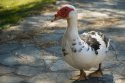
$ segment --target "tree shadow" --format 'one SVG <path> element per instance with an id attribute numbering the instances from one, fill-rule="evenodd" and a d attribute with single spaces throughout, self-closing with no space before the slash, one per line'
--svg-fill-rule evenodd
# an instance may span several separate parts
<path id="1" fill-rule="evenodd" d="M 55 31 L 51 33 L 46 32 L 44 33 L 40 33 L 40 36 L 37 38 L 42 40 L 39 41 L 42 41 L 39 43 L 44 43 L 48 46 L 44 48 L 43 49 L 43 45 L 40 45 L 40 47 L 38 47 L 46 52 L 51 54 L 57 57 L 61 57 L 63 56 L 61 52 L 61 48 L 59 48 L 57 46 L 61 47 L 60 44 L 61 43 L 55 44 L 53 45 L 52 43 L 48 44 L 50 43 L 46 43 L 50 41 L 59 42 L 61 40 L 62 36 L 63 35 L 65 30 L 64 29 L 64 27 L 61 28 L 63 29 L 58 29 L 58 27 L 55 27 L 51 29 L 55 29 Z M 94 28 L 88 29 L 83 29 L 78 32 L 81 33 L 86 32 L 94 30 L 95 31 L 100 31 L 108 35 L 108 36 L 112 35 L 113 36 L 124 36 L 125 34 L 124 35 L 125 28 L 116 27 L 115 25 L 111 27 L 105 27 L 98 29 Z M 113 80 L 113 76 L 111 75 L 105 75 L 104 78 L 92 78 L 88 80 L 82 81 L 75 81 L 71 83 L 114 83 Z M 27 34 L 30 35 L 28 36 L 32 38 L 33 34 L 32 32 Z M 92 23 L 86 20 L 84 22 L 89 25 L 90 24 Z M 125 43 L 124 40 L 123 42 L 122 40 L 121 43 L 124 47 Z M 95 2 L 100 0 L 90 0 L 88 1 Z M 29 37 L 22 37 L 22 39 L 19 40 L 22 40 L 26 38 L 26 39 Z M 34 20 L 36 19 L 31 20 L 34 21 L 38 22 L 38 19 Z M 61 33 L 57 33 L 60 31 L 58 30 L 63 30 Z M 13 31 L 12 33 L 16 32 L 17 34 L 18 32 L 19 31 Z M 111 12 L 113 15 L 113 13 L 116 14 L 113 12 L 109 11 L 107 12 Z M 31 50 L 28 52 L 33 53 L 30 51 L 33 51 L 33 50 L 28 49 Z M 98 8 L 101 6 L 98 6 L 94 8 Z M 18 39 L 19 35 L 23 35 L 21 34 L 19 34 L 17 37 Z M 119 43 L 119 41 L 115 40 L 113 41 L 115 41 Z M 56 47 L 58 48 L 54 48 L 53 48 L 54 45 Z M 57 39 L 56 37 L 55 34 L 56 35 L 58 35 Z M 88 0 L 84 0 L 82 1 L 86 1 Z M 81 4 L 83 3 L 77 2 Z M 29 27 L 27 26 L 27 28 L 31 28 Z M 10 31 L 6 32 L 6 33 L 10 33 L 8 32 Z M 89 8 L 90 10 L 92 9 L 90 8 Z M 117 14 L 119 13 L 117 12 L 116 12 Z M 43 41 L 44 38 L 45 41 Z M 109 5 L 108 8 L 110 7 Z M 118 4 L 120 4 L 119 2 Z M 20 29 L 19 32 L 20 33 Z M 121 49 L 123 49 L 122 47 Z"/>
<path id="2" fill-rule="evenodd" d="M 78 6 L 76 7 L 87 9 L 91 9 L 90 5 L 94 5 L 93 6 L 94 11 L 96 8 L 96 10 L 105 9 L 109 9 L 122 10 L 124 11 L 125 9 L 125 5 L 124 7 L 125 1 L 121 0 L 79 0 L 75 1 L 71 0 L 67 0 L 67 1 L 74 2 L 73 5 Z M 85 6 L 85 4 L 88 4 L 88 6 Z"/>

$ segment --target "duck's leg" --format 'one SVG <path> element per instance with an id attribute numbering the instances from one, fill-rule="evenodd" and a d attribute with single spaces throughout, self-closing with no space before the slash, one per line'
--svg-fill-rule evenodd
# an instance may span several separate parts
<path id="1" fill-rule="evenodd" d="M 80 75 L 74 76 L 76 77 L 71 78 L 71 80 L 83 80 L 87 79 L 86 74 L 83 70 L 80 70 Z"/>
<path id="2" fill-rule="evenodd" d="M 101 69 L 101 62 L 99 65 L 98 71 L 97 69 L 95 72 L 89 74 L 88 77 L 102 77 L 103 75 L 103 73 Z"/>

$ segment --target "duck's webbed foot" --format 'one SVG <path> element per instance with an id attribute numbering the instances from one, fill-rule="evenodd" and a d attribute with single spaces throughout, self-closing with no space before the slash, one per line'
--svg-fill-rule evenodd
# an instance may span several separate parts
<path id="1" fill-rule="evenodd" d="M 77 81 L 82 80 L 86 80 L 87 79 L 86 74 L 83 70 L 80 70 L 80 75 L 78 75 L 74 77 L 71 78 L 71 80 L 79 80 Z"/>
<path id="2" fill-rule="evenodd" d="M 88 76 L 89 78 L 94 77 L 102 77 L 103 75 L 103 73 L 101 69 L 101 64 L 99 64 L 99 67 L 97 71 L 96 69 L 96 71 L 89 74 Z"/>

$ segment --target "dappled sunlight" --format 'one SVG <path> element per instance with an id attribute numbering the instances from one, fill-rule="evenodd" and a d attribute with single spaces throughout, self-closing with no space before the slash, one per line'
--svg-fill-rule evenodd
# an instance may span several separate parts
<path id="1" fill-rule="evenodd" d="M 94 26 L 103 27 L 107 27 L 108 29 L 108 26 L 111 26 L 119 23 L 120 19 L 112 18 L 105 18 L 103 19 L 98 19 L 93 21 L 92 25 Z"/>
<path id="2" fill-rule="evenodd" d="M 1 76 L 0 78 L 0 82 L 3 83 L 19 83 L 23 81 L 23 79 L 21 78 L 15 77 L 17 76 L 12 77 L 8 75 L 9 76 Z"/>
<path id="3" fill-rule="evenodd" d="M 28 55 L 24 55 L 24 54 L 20 56 L 17 57 L 20 57 L 16 59 L 16 61 L 22 64 L 35 64 L 36 59 L 32 56 Z"/>
<path id="4" fill-rule="evenodd" d="M 109 17 L 124 17 L 125 13 L 125 11 L 118 10 L 116 9 L 112 9 L 100 8 L 100 9 L 96 11 L 109 15 Z"/>
<path id="5" fill-rule="evenodd" d="M 80 14 L 79 19 L 79 23 L 78 21 L 79 25 L 80 28 L 84 27 L 85 28 L 89 26 L 90 27 L 92 27 L 96 29 L 99 28 L 104 28 L 102 27 L 108 28 L 109 26 L 113 26 L 119 23 L 120 23 L 120 19 L 118 18 L 111 18 L 110 16 L 106 16 L 105 13 L 103 17 L 103 15 L 98 16 L 94 16 L 90 15 L 89 17 L 89 14 L 84 16 L 85 15 Z"/>
<path id="6" fill-rule="evenodd" d="M 9 28 L 3 31 L 5 31 L 6 32 L 15 31 L 19 32 L 17 31 L 21 31 L 21 28 L 18 26 L 13 26 Z"/>
<path id="7" fill-rule="evenodd" d="M 51 23 L 51 19 L 53 19 L 53 16 L 56 12 L 60 6 L 60 5 L 68 3 L 73 5 L 77 8 L 78 14 L 78 23 L 79 33 L 87 32 L 93 30 L 102 32 L 111 39 L 111 42 L 115 49 L 110 52 L 109 52 L 108 56 L 103 63 L 102 66 L 103 71 L 105 75 L 104 76 L 105 80 L 109 82 L 109 80 L 113 83 L 114 80 L 117 83 L 123 83 L 125 74 L 124 72 L 125 70 L 124 65 L 125 67 L 125 59 L 124 54 L 125 46 L 125 14 L 124 7 L 121 7 L 120 4 L 123 6 L 122 0 L 76 0 L 78 1 L 72 0 L 60 0 L 55 3 L 54 7 L 57 7 L 52 11 L 47 11 L 52 8 L 51 7 L 51 6 L 46 8 L 45 12 L 43 12 L 39 15 L 31 16 L 27 17 L 18 24 L 2 31 L 0 39 L 0 47 L 3 49 L 0 49 L 0 53 L 1 57 L 0 62 L 0 71 L 1 69 L 0 83 L 34 83 L 79 83 L 78 81 L 70 80 L 69 79 L 73 76 L 75 76 L 79 74 L 79 70 L 73 68 L 64 61 L 63 57 L 62 48 L 60 43 L 64 33 L 67 26 L 67 21 L 65 20 L 59 20 Z M 88 74 L 96 70 L 97 68 L 95 67 L 90 70 L 84 71 Z M 115 55 L 115 50 L 117 51 L 118 57 Z M 86 80 L 85 83 L 89 83 L 87 81 L 91 81 L 91 78 L 90 80 Z M 119 61 L 116 60 L 116 56 L 117 58 Z M 100 83 L 100 78 L 98 80 Z M 31 4 L 27 5 L 29 7 L 30 5 Z M 82 80 L 80 83 L 83 82 Z M 90 83 L 93 83 L 93 81 L 91 82 Z M 36 6 L 37 8 L 37 3 Z"/>
<path id="8" fill-rule="evenodd" d="M 59 59 L 59 58 L 55 56 L 52 56 L 48 55 L 50 56 L 44 55 L 42 58 L 49 67 Z"/>
<path id="9" fill-rule="evenodd" d="M 36 79 L 35 83 L 55 83 L 55 80 L 48 80 L 44 79 L 40 80 L 41 79 L 37 80 Z M 33 83 L 35 82 L 30 82 Z"/>
<path id="10" fill-rule="evenodd" d="M 125 41 L 125 35 L 121 36 L 112 36 L 112 39 L 114 39 L 118 42 L 120 42 Z"/>
<path id="11" fill-rule="evenodd" d="M 90 11 L 85 11 L 81 13 L 78 13 L 78 19 L 81 20 L 88 17 L 89 18 L 94 18 L 92 19 L 97 18 L 108 18 L 110 16 L 108 15 L 103 13 Z"/>
<path id="12" fill-rule="evenodd" d="M 123 83 L 123 80 L 125 82 L 124 78 L 119 79 L 115 80 L 115 83 Z"/>
<path id="13" fill-rule="evenodd" d="M 114 77 L 115 83 L 121 83 L 125 82 L 125 77 L 121 75 L 115 74 L 114 73 Z"/>
<path id="14" fill-rule="evenodd" d="M 42 54 L 41 59 L 44 60 L 46 65 L 48 65 L 49 69 L 53 63 L 54 63 L 59 59 L 61 58 L 57 57 L 55 53 L 50 53 L 46 51 L 42 51 Z"/>
<path id="15" fill-rule="evenodd" d="M 32 65 L 36 64 L 37 59 L 35 57 L 28 55 L 21 54 L 23 55 L 19 56 L 15 56 L 17 57 L 13 56 L 9 57 L 4 60 L 5 65 L 6 64 L 9 64 L 11 66 L 20 64 L 23 65 Z"/>
<path id="16" fill-rule="evenodd" d="M 107 5 L 116 5 L 117 3 L 112 0 L 104 0 Z"/>
<path id="17" fill-rule="evenodd" d="M 51 60 L 57 60 L 59 58 L 55 56 L 51 56 L 48 54 L 46 55 L 44 54 L 45 55 L 41 55 L 43 56 L 42 59 Z M 48 55 L 50 56 L 46 56 Z"/>

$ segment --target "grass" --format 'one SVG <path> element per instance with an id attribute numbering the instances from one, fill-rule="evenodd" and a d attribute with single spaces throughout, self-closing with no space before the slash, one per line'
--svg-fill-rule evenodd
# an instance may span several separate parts
<path id="1" fill-rule="evenodd" d="M 57 0 L 0 0 L 0 29 L 4 29 L 7 28 L 12 25 L 16 24 L 25 17 L 29 15 L 35 14 L 39 14 L 42 10 L 46 8 L 46 10 L 48 6 L 56 1 Z"/>

